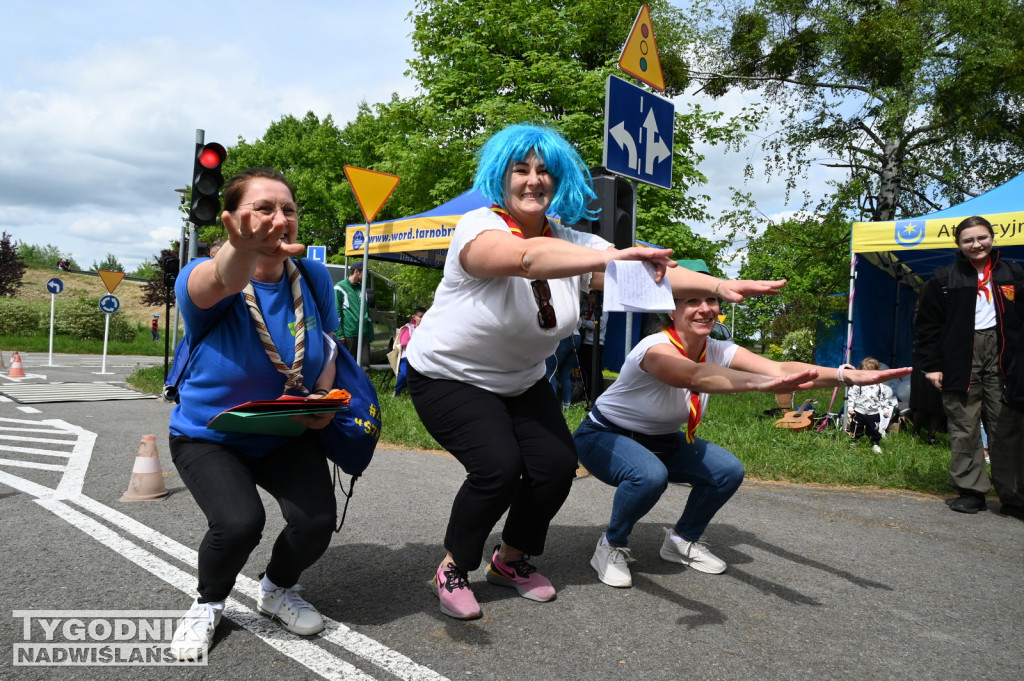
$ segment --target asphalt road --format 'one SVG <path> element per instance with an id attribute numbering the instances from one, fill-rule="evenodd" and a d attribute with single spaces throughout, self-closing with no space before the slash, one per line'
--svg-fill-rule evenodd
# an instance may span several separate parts
<path id="1" fill-rule="evenodd" d="M 282 522 L 270 499 L 264 541 L 247 563 L 206 667 L 14 666 L 14 645 L 43 641 L 39 628 L 26 636 L 19 611 L 184 610 L 195 594 L 195 553 L 206 522 L 173 470 L 165 436 L 170 404 L 149 400 L 31 404 L 0 401 L 0 592 L 8 613 L 0 617 L 0 678 L 7 679 L 423 679 L 645 679 L 795 679 L 1017 680 L 1024 668 L 1024 523 L 989 511 L 974 516 L 951 513 L 939 498 L 907 493 L 834 489 L 747 481 L 709 528 L 707 542 L 730 566 L 724 575 L 705 575 L 659 559 L 662 527 L 673 524 L 690 490 L 674 484 L 633 534 L 634 588 L 621 590 L 604 586 L 588 563 L 609 511 L 613 490 L 592 478 L 579 479 L 550 532 L 548 551 L 535 562 L 560 590 L 557 601 L 539 605 L 484 581 L 482 569 L 470 575 L 485 617 L 469 624 L 442 616 L 428 583 L 438 562 L 448 507 L 464 473 L 456 461 L 441 453 L 382 448 L 356 487 L 344 526 L 322 559 L 302 577 L 305 594 L 331 621 L 326 634 L 303 641 L 254 614 L 253 586 Z M 142 434 L 155 434 L 169 498 L 153 502 L 121 503 Z M 31 382 L 119 380 L 135 367 L 120 361 L 114 378 L 91 375 L 97 368 L 62 355 L 59 367 L 46 367 L 22 354 Z M 0 392 L 13 382 L 0 377 Z"/>

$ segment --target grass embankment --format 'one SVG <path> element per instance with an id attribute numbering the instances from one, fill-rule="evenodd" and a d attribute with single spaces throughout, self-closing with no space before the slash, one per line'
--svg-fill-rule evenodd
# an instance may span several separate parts
<path id="1" fill-rule="evenodd" d="M 161 306 L 154 307 L 143 305 L 143 283 L 124 279 L 115 289 L 114 294 L 120 302 L 120 308 L 114 315 L 123 315 L 140 329 L 134 341 L 128 342 L 109 340 L 107 353 L 113 355 L 139 355 L 162 356 L 164 352 L 165 309 Z M 46 290 L 46 282 L 52 278 L 59 278 L 64 285 L 64 290 L 55 297 L 62 297 L 98 299 L 109 293 L 99 276 L 64 272 L 53 269 L 32 267 L 27 269 L 22 281 L 22 286 L 14 297 L 19 300 L 49 304 L 52 295 Z M 38 331 L 27 335 L 0 334 L 0 349 L 5 351 L 34 352 L 49 352 L 49 331 Z M 103 339 L 82 339 L 64 334 L 54 334 L 53 351 L 59 353 L 86 354 L 103 354 Z M 160 314 L 160 342 L 152 342 L 149 324 L 154 313 Z"/>
<path id="2" fill-rule="evenodd" d="M 855 443 L 846 433 L 837 430 L 796 432 L 774 427 L 775 418 L 764 418 L 763 411 L 776 405 L 771 394 L 749 393 L 734 395 L 714 395 L 698 435 L 735 453 L 744 464 L 749 478 L 837 486 L 870 487 L 907 490 L 933 494 L 949 493 L 947 483 L 949 455 L 948 441 L 943 433 L 939 434 L 939 445 L 928 446 L 905 429 L 882 440 L 882 454 L 873 453 L 865 437 Z M 382 444 L 413 448 L 437 450 L 439 446 L 425 430 L 406 392 L 397 398 L 392 397 L 393 381 L 383 388 L 387 373 L 373 372 L 383 415 Z M 163 380 L 162 366 L 138 371 L 128 380 L 139 389 L 159 393 Z M 799 392 L 797 402 L 814 397 L 821 414 L 826 410 L 832 395 L 831 389 Z M 585 416 L 584 406 L 577 404 L 564 413 L 570 430 L 574 430 Z M 842 396 L 838 395 L 835 409 L 839 409 Z"/>

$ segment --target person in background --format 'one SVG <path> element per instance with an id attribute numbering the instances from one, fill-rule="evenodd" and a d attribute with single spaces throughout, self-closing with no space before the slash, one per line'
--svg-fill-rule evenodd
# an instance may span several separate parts
<path id="1" fill-rule="evenodd" d="M 152 341 L 157 341 L 160 339 L 159 330 L 159 314 L 154 314 L 150 324 L 152 336 Z"/>
<path id="2" fill-rule="evenodd" d="M 621 589 L 632 585 L 629 537 L 635 524 L 652 509 L 672 481 L 693 486 L 676 526 L 665 529 L 660 558 L 714 575 L 725 571 L 726 563 L 711 552 L 701 538 L 712 519 L 738 489 L 744 477 L 744 466 L 729 450 L 695 436 L 711 394 L 750 391 L 783 393 L 812 388 L 873 384 L 907 375 L 911 368 L 876 371 L 855 370 L 850 367 L 834 369 L 797 362 L 775 362 L 730 342 L 710 338 L 719 312 L 719 298 L 709 291 L 677 291 L 675 310 L 664 323 L 664 330 L 642 339 L 627 356 L 618 378 L 601 396 L 573 435 L 581 464 L 596 478 L 616 488 L 609 523 L 590 561 L 602 582 Z"/>
<path id="3" fill-rule="evenodd" d="M 398 397 L 402 390 L 406 387 L 407 381 L 407 371 L 408 361 L 406 357 L 408 345 L 416 328 L 419 324 L 426 311 L 425 307 L 416 307 L 408 323 L 407 323 L 400 328 L 397 339 L 401 349 L 400 354 L 399 368 L 394 391 L 393 396 Z"/>
<path id="4" fill-rule="evenodd" d="M 1000 512 L 1024 520 L 1024 372 L 1021 368 L 1020 345 L 1024 308 L 1024 272 L 1018 264 L 1004 259 L 994 245 L 994 230 L 987 219 L 974 215 L 961 221 L 952 233 L 958 248 L 955 263 L 938 268 L 922 289 L 915 329 L 916 365 L 940 393 L 946 414 L 951 451 L 949 483 L 960 495 L 946 502 L 953 511 L 974 514 L 987 509 L 986 494 L 993 485 L 1001 503 Z M 989 437 L 990 477 L 986 468 L 984 450 L 980 432 L 983 423 Z"/>
<path id="5" fill-rule="evenodd" d="M 180 401 L 171 412 L 169 443 L 173 464 L 207 520 L 207 530 L 198 551 L 198 595 L 173 637 L 170 650 L 181 661 L 206 655 L 237 577 L 260 541 L 267 517 L 259 487 L 274 497 L 285 520 L 260 579 L 256 609 L 296 635 L 314 635 L 325 628 L 321 614 L 300 595 L 299 577 L 325 552 L 335 527 L 336 507 L 333 481 L 317 430 L 329 425 L 334 413 L 291 417 L 307 429 L 297 436 L 235 433 L 209 429 L 205 425 L 222 411 L 250 400 L 273 400 L 286 395 L 321 397 L 332 388 L 336 368 L 323 335 L 332 333 L 339 324 L 331 297 L 331 277 L 322 263 L 303 261 L 310 280 L 303 279 L 292 259 L 306 249 L 296 242 L 299 215 L 294 190 L 284 177 L 268 168 L 253 168 L 236 175 L 225 185 L 222 219 L 229 238 L 213 258 L 197 258 L 182 269 L 174 287 L 192 349 L 191 360 L 179 387 Z"/>
<path id="6" fill-rule="evenodd" d="M 555 394 L 560 397 L 563 410 L 571 408 L 572 399 L 572 369 L 579 364 L 573 361 L 580 346 L 580 334 L 575 329 L 572 334 L 561 340 L 554 354 L 548 357 L 546 361 L 546 371 Z"/>
<path id="7" fill-rule="evenodd" d="M 452 505 L 444 541 L 445 555 L 433 572 L 441 613 L 457 619 L 479 618 L 482 612 L 469 583 L 469 573 L 479 567 L 491 529 L 507 513 L 499 544 L 488 554 L 487 581 L 514 589 L 530 601 L 547 602 L 557 597 L 553 584 L 529 561 L 544 551 L 550 523 L 568 495 L 577 469 L 576 452 L 559 403 L 545 375 L 545 360 L 574 329 L 579 317 L 579 294 L 589 286 L 592 272 L 602 272 L 613 259 L 651 262 L 660 281 L 674 264 L 667 249 L 636 247 L 618 251 L 602 238 L 563 226 L 591 216 L 584 208 L 594 195 L 588 171 L 578 153 L 552 128 L 534 125 L 512 125 L 490 137 L 480 150 L 474 185 L 494 205 L 467 212 L 455 226 L 440 286 L 409 347 L 408 384 L 413 404 L 428 432 L 463 465 L 467 473 Z M 669 271 L 671 282 L 720 291 L 732 300 L 775 291 L 785 282 L 722 281 L 701 274 Z M 547 212 L 557 212 L 564 224 L 548 220 Z"/>
<path id="8" fill-rule="evenodd" d="M 340 281 L 334 288 L 337 313 L 341 323 L 339 339 L 352 356 L 360 360 L 361 367 L 368 376 L 370 371 L 370 344 L 374 337 L 374 333 L 369 302 L 365 305 L 365 311 L 362 321 L 363 334 L 361 352 L 359 345 L 360 313 L 360 301 L 362 297 L 363 268 L 364 262 L 360 260 L 350 265 L 348 277 Z"/>
<path id="9" fill-rule="evenodd" d="M 883 436 L 880 426 L 883 413 L 891 414 L 895 406 L 895 400 L 892 389 L 884 384 L 854 385 L 848 392 L 848 412 L 851 419 L 851 430 L 854 441 L 866 434 L 872 445 L 872 450 L 876 453 L 881 453 L 880 443 Z M 859 365 L 860 371 L 877 372 L 880 368 L 879 362 L 871 357 L 866 357 Z"/>

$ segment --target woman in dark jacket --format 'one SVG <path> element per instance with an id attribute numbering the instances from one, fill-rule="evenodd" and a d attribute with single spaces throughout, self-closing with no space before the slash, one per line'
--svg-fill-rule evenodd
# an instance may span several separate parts
<path id="1" fill-rule="evenodd" d="M 959 492 L 959 497 L 948 502 L 952 510 L 970 514 L 986 509 L 985 494 L 994 485 L 1002 503 L 1001 512 L 1016 516 L 1024 513 L 1024 460 L 1021 443 L 1024 395 L 1016 364 L 1016 350 L 1024 311 L 1017 308 L 1024 293 L 1024 274 L 1018 264 L 1003 260 L 993 247 L 994 231 L 989 221 L 975 215 L 962 221 L 953 231 L 958 249 L 955 263 L 939 268 L 923 288 L 916 325 L 916 366 L 941 393 L 951 442 L 950 484 Z M 982 422 L 991 437 L 989 445 L 992 468 L 992 482 L 987 474 L 980 432 Z"/>

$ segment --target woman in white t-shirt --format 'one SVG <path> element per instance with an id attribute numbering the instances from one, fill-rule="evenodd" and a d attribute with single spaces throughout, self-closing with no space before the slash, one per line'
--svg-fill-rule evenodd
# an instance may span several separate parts
<path id="1" fill-rule="evenodd" d="M 569 229 L 546 218 L 555 211 L 567 225 L 595 215 L 585 208 L 594 195 L 588 171 L 576 151 L 551 128 L 516 124 L 494 135 L 481 149 L 474 187 L 495 204 L 469 212 L 458 222 L 449 247 L 442 280 L 409 348 L 408 387 L 414 405 L 428 432 L 466 468 L 467 476 L 453 503 L 444 542 L 447 553 L 434 574 L 442 613 L 463 620 L 482 616 L 467 575 L 480 565 L 487 537 L 503 514 L 508 513 L 499 546 L 494 549 L 485 575 L 489 582 L 511 587 L 532 601 L 554 600 L 554 587 L 526 560 L 543 552 L 548 526 L 569 493 L 577 462 L 571 434 L 565 423 L 559 401 L 545 378 L 545 359 L 554 352 L 560 340 L 573 332 L 579 316 L 579 292 L 588 289 L 591 272 L 603 272 L 611 260 L 641 260 L 654 264 L 659 281 L 674 264 L 667 249 L 648 248 L 616 249 L 599 236 Z M 723 281 L 676 268 L 669 282 L 718 290 L 731 300 L 774 291 L 785 282 Z"/>
<path id="2" fill-rule="evenodd" d="M 633 585 L 628 564 L 634 562 L 627 542 L 634 525 L 654 507 L 671 481 L 693 485 L 680 519 L 673 528 L 667 528 L 659 556 L 668 561 L 688 565 L 701 572 L 716 574 L 725 571 L 726 563 L 712 554 L 700 540 L 711 519 L 741 485 L 744 467 L 732 453 L 694 435 L 711 393 L 754 391 L 785 393 L 807 388 L 873 384 L 906 376 L 911 368 L 866 372 L 848 367 L 833 369 L 796 362 L 774 362 L 730 342 L 709 338 L 719 313 L 719 299 L 699 291 L 677 293 L 676 307 L 664 331 L 645 337 L 628 355 L 617 380 L 599 398 L 574 435 L 580 462 L 595 477 L 616 488 L 609 527 L 599 540 L 591 562 L 602 582 L 619 588 Z"/>

